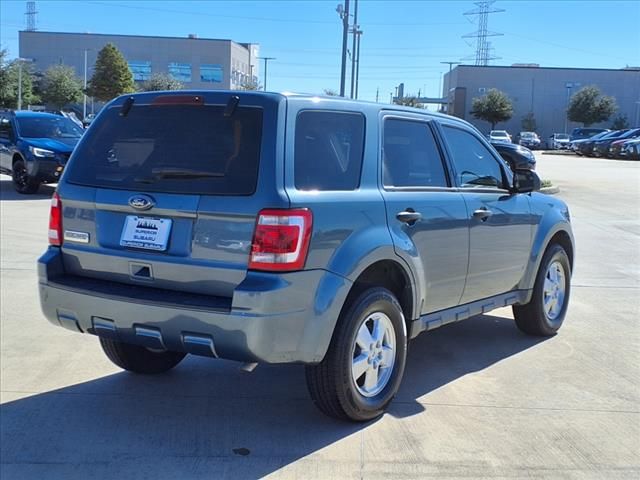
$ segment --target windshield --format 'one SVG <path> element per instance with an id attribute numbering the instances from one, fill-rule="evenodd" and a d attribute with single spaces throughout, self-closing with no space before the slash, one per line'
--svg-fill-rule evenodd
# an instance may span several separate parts
<path id="1" fill-rule="evenodd" d="M 21 117 L 16 119 L 20 134 L 24 138 L 64 138 L 66 139 L 79 138 L 83 135 L 83 130 L 73 122 L 65 117 L 45 116 Z"/>
<path id="2" fill-rule="evenodd" d="M 496 137 L 508 137 L 508 135 L 506 131 L 492 131 L 490 135 Z"/>
<path id="3" fill-rule="evenodd" d="M 555 137 L 558 140 L 568 140 L 569 138 L 570 137 L 566 134 L 556 134 Z"/>
<path id="4" fill-rule="evenodd" d="M 120 115 L 121 107 L 111 107 L 100 115 L 77 148 L 68 170 L 68 181 L 83 185 L 141 191 L 159 191 L 173 193 L 236 195 L 251 195 L 256 187 L 262 135 L 262 122 L 263 112 L 261 108 L 238 107 L 231 116 L 225 116 L 225 106 L 193 105 L 134 105 L 126 115 Z"/>

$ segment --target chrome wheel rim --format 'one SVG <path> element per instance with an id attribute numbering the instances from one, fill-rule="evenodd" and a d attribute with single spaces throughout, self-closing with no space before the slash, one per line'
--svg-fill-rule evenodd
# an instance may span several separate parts
<path id="1" fill-rule="evenodd" d="M 553 320 L 557 319 L 561 312 L 564 304 L 566 289 L 566 277 L 564 268 L 559 261 L 553 261 L 547 269 L 545 276 L 543 290 L 543 306 L 545 314 L 549 320 Z"/>
<path id="2" fill-rule="evenodd" d="M 366 317 L 359 327 L 352 350 L 351 363 L 352 378 L 358 392 L 365 397 L 372 397 L 380 393 L 385 387 L 391 377 L 395 363 L 396 341 L 394 327 L 389 317 L 381 312 L 375 312 Z"/>

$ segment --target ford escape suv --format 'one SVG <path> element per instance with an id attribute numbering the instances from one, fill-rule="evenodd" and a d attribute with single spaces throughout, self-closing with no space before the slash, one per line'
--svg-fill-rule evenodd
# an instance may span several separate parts
<path id="1" fill-rule="evenodd" d="M 325 414 L 361 422 L 381 415 L 399 388 L 405 366 L 408 341 L 421 332 L 512 304 L 517 327 L 527 334 L 552 336 L 561 327 L 567 310 L 574 251 L 568 208 L 562 201 L 537 192 L 539 178 L 531 169 L 512 171 L 480 133 L 463 120 L 404 107 L 309 96 L 250 92 L 178 92 L 143 93 L 117 98 L 100 113 L 75 150 L 52 198 L 48 249 L 38 261 L 40 299 L 44 314 L 55 325 L 98 336 L 105 353 L 116 365 L 133 372 L 150 374 L 171 370 L 189 353 L 253 363 L 304 363 L 311 398 Z"/>

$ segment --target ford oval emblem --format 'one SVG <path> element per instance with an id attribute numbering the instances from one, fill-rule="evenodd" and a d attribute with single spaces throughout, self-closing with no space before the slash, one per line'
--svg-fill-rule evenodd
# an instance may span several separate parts
<path id="1" fill-rule="evenodd" d="M 130 206 L 138 210 L 149 210 L 156 204 L 153 198 L 147 195 L 142 194 L 138 194 L 133 196 L 129 198 L 128 202 Z"/>

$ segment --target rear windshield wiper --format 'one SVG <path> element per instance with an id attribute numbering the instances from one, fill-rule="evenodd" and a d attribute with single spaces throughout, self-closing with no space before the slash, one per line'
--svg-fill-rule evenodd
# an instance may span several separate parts
<path id="1" fill-rule="evenodd" d="M 210 178 L 219 178 L 224 177 L 224 173 L 193 170 L 189 169 L 173 168 L 154 168 L 151 172 L 151 177 L 138 177 L 133 181 L 140 183 L 152 183 L 156 180 L 161 179 L 187 179 Z"/>

